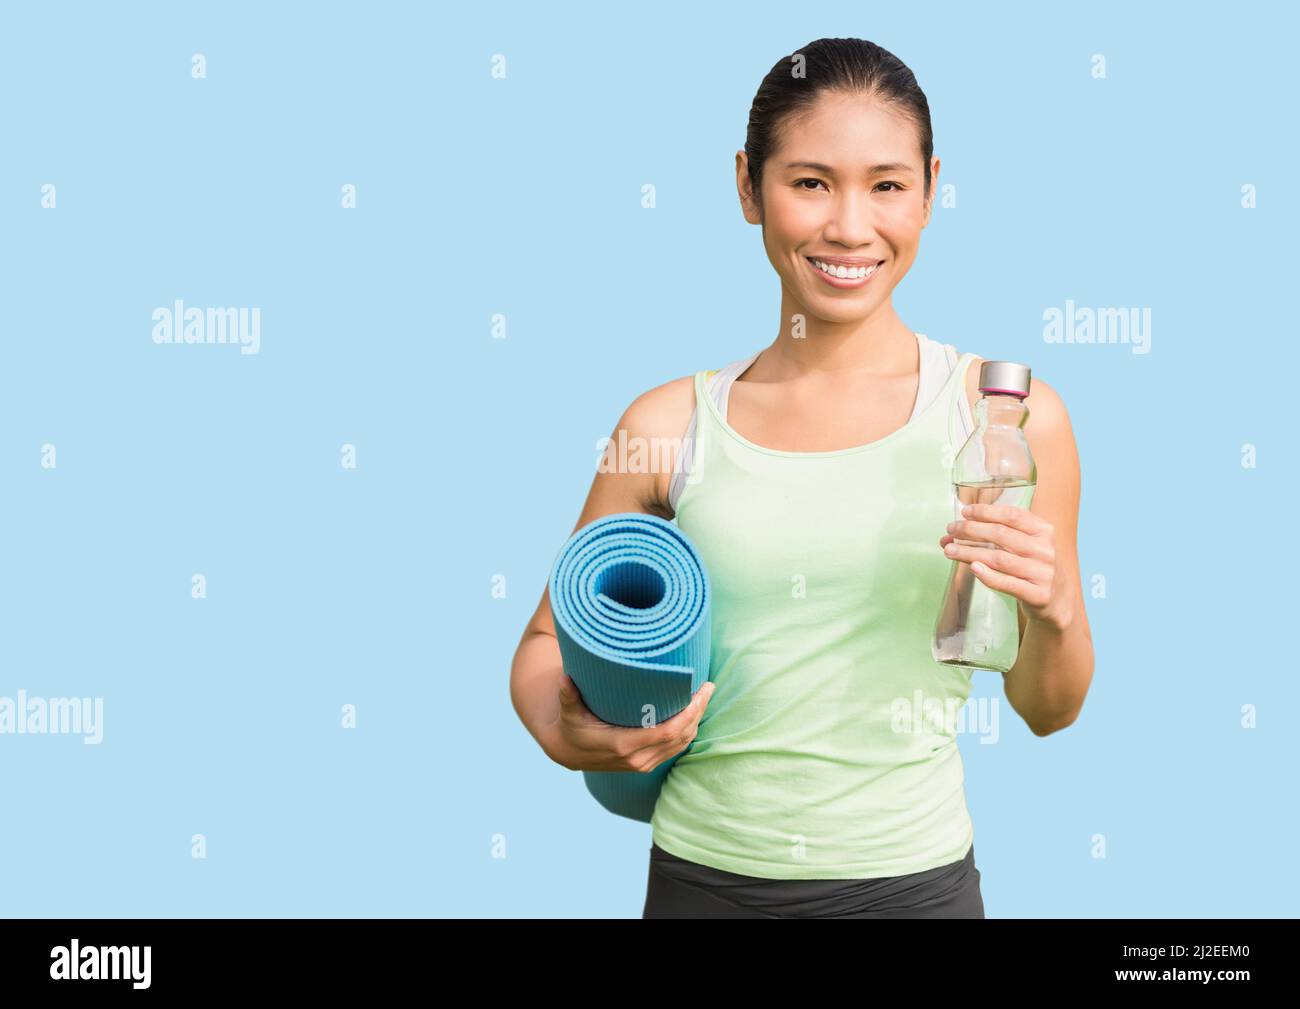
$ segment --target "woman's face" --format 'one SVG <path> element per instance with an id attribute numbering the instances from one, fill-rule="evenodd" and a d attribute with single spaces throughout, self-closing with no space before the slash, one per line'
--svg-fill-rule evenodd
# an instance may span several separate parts
<path id="1" fill-rule="evenodd" d="M 924 170 L 916 128 L 909 120 L 876 101 L 859 95 L 824 93 L 808 114 L 786 120 L 777 146 L 763 167 L 761 213 L 749 190 L 746 157 L 742 151 L 738 159 L 738 182 L 747 221 L 762 225 L 765 249 L 787 292 L 813 316 L 834 321 L 850 321 L 870 315 L 886 301 L 914 261 L 922 230 L 929 221 L 930 203 L 924 196 Z M 931 159 L 932 191 L 937 187 L 939 159 Z M 834 271 L 831 277 L 814 260 Z M 866 277 L 857 276 L 879 262 Z"/>

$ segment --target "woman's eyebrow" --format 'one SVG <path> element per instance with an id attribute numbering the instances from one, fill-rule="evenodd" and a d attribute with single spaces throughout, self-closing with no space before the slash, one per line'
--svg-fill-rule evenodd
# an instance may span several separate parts
<path id="1" fill-rule="evenodd" d="M 875 174 L 883 172 L 913 172 L 911 165 L 899 163 L 883 163 L 872 166 L 868 169 L 868 174 Z M 822 163 L 801 161 L 787 163 L 786 168 L 804 168 L 830 175 L 835 175 L 834 169 Z"/>

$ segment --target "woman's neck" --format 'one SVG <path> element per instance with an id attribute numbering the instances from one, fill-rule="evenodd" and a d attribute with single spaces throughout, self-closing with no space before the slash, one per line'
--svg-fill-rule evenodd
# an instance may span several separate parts
<path id="1" fill-rule="evenodd" d="M 787 312 L 783 303 L 781 331 L 775 341 L 761 352 L 754 364 L 745 373 L 744 379 L 765 382 L 781 382 L 809 378 L 829 378 L 872 375 L 885 376 L 916 373 L 920 368 L 916 334 L 905 325 L 888 302 L 867 319 L 841 323 L 811 318 L 797 305 Z"/>

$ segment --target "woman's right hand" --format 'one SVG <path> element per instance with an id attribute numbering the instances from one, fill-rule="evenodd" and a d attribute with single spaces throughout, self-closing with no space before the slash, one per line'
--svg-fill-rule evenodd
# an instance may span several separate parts
<path id="1" fill-rule="evenodd" d="M 543 745 L 545 752 L 558 763 L 571 770 L 648 772 L 686 749 L 697 735 L 699 721 L 715 689 L 713 682 L 707 682 L 695 693 L 687 706 L 663 723 L 648 727 L 622 727 L 605 722 L 592 713 L 582 700 L 575 683 L 567 674 L 562 674 L 559 717 L 550 726 Z"/>

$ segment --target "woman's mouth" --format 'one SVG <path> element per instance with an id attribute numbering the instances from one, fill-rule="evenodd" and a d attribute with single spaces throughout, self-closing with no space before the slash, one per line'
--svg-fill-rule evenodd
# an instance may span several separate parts
<path id="1" fill-rule="evenodd" d="M 814 257 L 805 257 L 811 268 L 829 285 L 840 288 L 854 288 L 864 286 L 877 273 L 883 260 L 870 265 L 848 265 L 825 262 Z"/>

